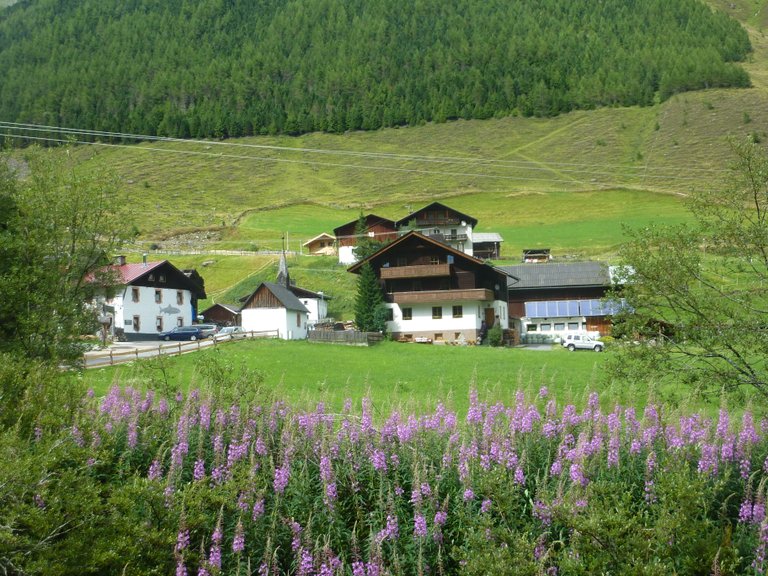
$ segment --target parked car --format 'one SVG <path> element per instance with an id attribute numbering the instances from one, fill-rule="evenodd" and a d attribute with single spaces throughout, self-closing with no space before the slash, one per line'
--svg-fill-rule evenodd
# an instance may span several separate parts
<path id="1" fill-rule="evenodd" d="M 195 327 L 200 328 L 202 332 L 202 338 L 210 338 L 214 336 L 218 333 L 219 327 L 215 324 L 196 324 Z"/>
<path id="2" fill-rule="evenodd" d="M 217 339 L 236 339 L 247 338 L 248 334 L 242 327 L 238 326 L 228 326 L 220 329 L 216 336 Z"/>
<path id="3" fill-rule="evenodd" d="M 567 334 L 562 340 L 561 344 L 570 351 L 574 351 L 577 349 L 585 349 L 592 350 L 596 352 L 602 352 L 604 348 L 604 343 L 597 339 L 587 334 Z"/>
<path id="4" fill-rule="evenodd" d="M 165 341 L 176 340 L 190 340 L 192 341 L 204 338 L 203 332 L 199 326 L 177 326 L 171 330 L 159 333 L 158 338 Z"/>

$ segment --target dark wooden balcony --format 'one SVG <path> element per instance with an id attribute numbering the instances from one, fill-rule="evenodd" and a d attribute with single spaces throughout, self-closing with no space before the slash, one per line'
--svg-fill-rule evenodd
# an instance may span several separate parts
<path id="1" fill-rule="evenodd" d="M 445 277 L 451 275 L 451 264 L 434 264 L 407 266 L 401 266 L 385 268 L 380 268 L 380 273 L 381 279 L 387 280 L 396 279 L 437 277 Z"/>
<path id="2" fill-rule="evenodd" d="M 494 294 L 492 290 L 479 288 L 481 289 L 463 289 L 422 291 L 406 292 L 395 292 L 388 295 L 392 301 L 398 304 L 413 304 L 437 302 L 466 301 L 494 301 Z"/>

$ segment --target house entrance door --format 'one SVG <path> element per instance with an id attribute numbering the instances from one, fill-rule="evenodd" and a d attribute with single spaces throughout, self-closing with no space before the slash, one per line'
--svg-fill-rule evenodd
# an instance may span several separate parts
<path id="1" fill-rule="evenodd" d="M 494 308 L 486 308 L 485 311 L 485 319 L 486 325 L 489 329 L 490 328 L 494 325 L 495 321 L 495 312 Z"/>

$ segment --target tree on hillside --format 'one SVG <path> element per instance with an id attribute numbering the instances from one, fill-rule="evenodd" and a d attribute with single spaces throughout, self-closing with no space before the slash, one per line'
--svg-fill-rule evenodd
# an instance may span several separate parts
<path id="1" fill-rule="evenodd" d="M 384 332 L 386 328 L 386 311 L 380 286 L 377 278 L 369 262 L 362 265 L 358 279 L 355 306 L 355 323 L 358 329 L 367 332 Z"/>
<path id="2" fill-rule="evenodd" d="M 25 161 L 30 173 L 22 176 L 6 154 L 0 155 L 0 249 L 0 352 L 10 352 L 28 357 L 56 362 L 77 360 L 82 353 L 81 336 L 96 332 L 97 311 L 89 304 L 95 291 L 111 280 L 100 271 L 127 236 L 130 229 L 119 210 L 120 202 L 116 197 L 117 184 L 114 179 L 98 174 L 87 174 L 83 168 L 74 169 L 66 163 L 68 156 L 58 151 L 27 150 Z"/>
<path id="3" fill-rule="evenodd" d="M 366 222 L 365 216 L 361 213 L 356 224 L 355 229 L 356 243 L 353 249 L 353 253 L 357 261 L 363 260 L 377 251 L 388 242 L 378 241 L 375 236 L 369 235 L 368 226 Z"/>
<path id="4" fill-rule="evenodd" d="M 765 150 L 751 142 L 732 143 L 735 157 L 730 176 L 724 186 L 694 193 L 689 200 L 696 224 L 676 227 L 650 227 L 634 233 L 621 251 L 625 265 L 622 281 L 628 310 L 616 319 L 615 334 L 630 340 L 641 339 L 650 344 L 623 347 L 612 364 L 613 373 L 633 381 L 647 377 L 657 382 L 685 383 L 704 395 L 717 395 L 722 390 L 742 392 L 749 388 L 768 400 L 768 203 L 768 157 Z"/>

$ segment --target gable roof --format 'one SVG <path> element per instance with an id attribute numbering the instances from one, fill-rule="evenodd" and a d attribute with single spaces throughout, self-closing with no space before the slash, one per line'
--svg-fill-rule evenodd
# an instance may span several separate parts
<path id="1" fill-rule="evenodd" d="M 305 247 L 316 241 L 323 239 L 330 240 L 335 240 L 335 237 L 327 233 L 324 232 L 310 239 L 301 245 Z"/>
<path id="2" fill-rule="evenodd" d="M 483 233 L 473 232 L 472 236 L 473 244 L 483 243 L 490 242 L 504 242 L 503 238 L 500 234 L 495 232 L 491 232 Z"/>
<path id="3" fill-rule="evenodd" d="M 223 308 L 225 310 L 233 314 L 239 313 L 241 309 L 239 305 L 229 304 L 215 303 L 199 313 L 202 315 L 205 315 L 205 313 L 217 307 Z"/>
<path id="4" fill-rule="evenodd" d="M 321 292 L 317 292 L 303 288 L 293 285 L 287 287 L 293 294 L 300 298 L 319 299 L 326 300 L 330 300 L 331 298 Z"/>
<path id="5" fill-rule="evenodd" d="M 376 225 L 381 224 L 390 228 L 394 231 L 396 229 L 395 222 L 386 218 L 381 217 L 374 214 L 369 214 L 364 217 L 366 225 L 366 231 Z M 334 229 L 334 234 L 337 239 L 340 233 L 351 226 L 353 231 L 359 219 L 358 218 L 335 228 Z"/>
<path id="6" fill-rule="evenodd" d="M 413 220 L 418 214 L 424 211 L 429 210 L 441 209 L 453 212 L 460 218 L 470 223 L 474 229 L 478 222 L 478 220 L 473 217 L 466 214 L 462 213 L 439 202 L 434 202 L 417 210 L 395 222 L 395 224 L 398 228 L 407 225 L 409 221 Z"/>
<path id="7" fill-rule="evenodd" d="M 121 282 L 125 284 L 129 284 L 148 274 L 166 262 L 167 260 L 162 261 L 141 263 L 133 263 L 110 267 L 116 271 Z"/>
<path id="8" fill-rule="evenodd" d="M 494 270 L 504 275 L 510 275 L 507 271 L 501 268 L 490 265 L 483 260 L 474 257 L 439 241 L 415 231 L 409 231 L 390 243 L 385 245 L 367 258 L 356 263 L 347 269 L 347 272 L 358 273 L 363 265 L 368 262 L 385 254 L 401 245 L 416 239 L 420 240 L 439 248 L 448 254 L 453 255 L 455 259 L 463 260 L 479 266 L 486 267 Z"/>
<path id="9" fill-rule="evenodd" d="M 177 268 L 168 260 L 140 263 L 128 263 L 120 265 L 111 265 L 104 268 L 105 271 L 116 273 L 115 281 L 119 284 L 130 285 L 146 278 L 151 274 L 163 271 L 169 275 L 166 288 L 179 288 L 188 290 L 199 299 L 206 298 L 205 290 L 201 284 L 202 278 L 195 272 L 199 280 L 191 277 L 188 273 Z"/>
<path id="10" fill-rule="evenodd" d="M 262 282 L 244 301 L 242 309 L 245 309 L 250 301 L 261 288 L 263 287 L 272 293 L 279 302 L 288 310 L 295 310 L 309 313 L 309 311 L 289 289 L 279 284 L 266 282 Z"/>
<path id="11" fill-rule="evenodd" d="M 500 267 L 512 277 L 508 281 L 508 289 L 512 290 L 519 289 L 542 288 L 575 287 L 588 287 L 593 286 L 606 287 L 611 285 L 611 279 L 609 273 L 609 268 L 606 264 L 599 262 L 574 262 L 570 263 L 563 263 L 523 264 Z"/>

